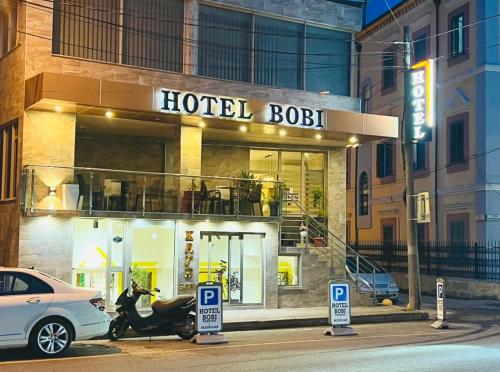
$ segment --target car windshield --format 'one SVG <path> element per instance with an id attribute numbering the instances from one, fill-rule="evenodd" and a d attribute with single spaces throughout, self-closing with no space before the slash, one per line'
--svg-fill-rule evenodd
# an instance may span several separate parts
<path id="1" fill-rule="evenodd" d="M 375 269 L 376 273 L 386 273 L 386 270 L 376 263 L 376 262 L 362 258 L 359 262 L 359 273 L 373 273 L 373 269 Z M 351 273 L 357 272 L 356 268 L 357 266 L 356 261 L 357 261 L 355 256 L 346 256 L 346 263 L 347 267 Z"/>

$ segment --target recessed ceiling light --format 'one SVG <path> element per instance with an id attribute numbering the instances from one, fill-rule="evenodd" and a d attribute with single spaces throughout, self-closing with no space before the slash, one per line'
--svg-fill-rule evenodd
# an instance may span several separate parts
<path id="1" fill-rule="evenodd" d="M 349 143 L 353 145 L 358 143 L 358 141 L 357 137 L 353 135 L 353 136 L 350 137 L 348 141 L 349 141 Z"/>
<path id="2" fill-rule="evenodd" d="M 279 135 L 282 136 L 286 136 L 287 132 L 283 129 L 280 129 L 279 131 Z"/>
<path id="3" fill-rule="evenodd" d="M 240 131 L 244 133 L 248 131 L 248 129 L 245 125 L 241 125 L 239 128 Z"/>
<path id="4" fill-rule="evenodd" d="M 58 105 L 56 106 L 55 106 L 54 110 L 56 111 L 54 112 L 61 113 L 62 111 L 62 107 Z"/>
<path id="5" fill-rule="evenodd" d="M 315 136 L 315 137 L 317 140 L 321 140 L 322 139 L 322 135 L 319 133 L 318 132 Z"/>
<path id="6" fill-rule="evenodd" d="M 105 117 L 109 119 L 114 117 L 114 113 L 111 111 L 109 110 L 105 112 Z"/>
<path id="7" fill-rule="evenodd" d="M 200 121 L 198 125 L 200 128 L 205 128 L 206 126 L 205 122 L 204 121 Z"/>

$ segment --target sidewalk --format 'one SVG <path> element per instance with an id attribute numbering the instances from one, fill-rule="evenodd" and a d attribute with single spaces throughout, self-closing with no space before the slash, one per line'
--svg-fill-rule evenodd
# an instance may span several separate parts
<path id="1" fill-rule="evenodd" d="M 232 309 L 224 311 L 224 331 L 235 331 L 301 327 L 317 326 L 328 325 L 328 307 L 316 307 L 314 308 L 260 309 Z M 358 324 L 396 322 L 417 321 L 430 319 L 427 311 L 416 311 L 408 312 L 405 308 L 397 306 L 380 306 L 370 307 L 352 307 L 351 324 Z"/>

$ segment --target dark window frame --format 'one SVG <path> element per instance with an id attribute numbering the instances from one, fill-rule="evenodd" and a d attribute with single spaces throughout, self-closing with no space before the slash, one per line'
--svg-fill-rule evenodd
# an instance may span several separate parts
<path id="1" fill-rule="evenodd" d="M 469 58 L 469 27 L 465 27 L 462 29 L 463 33 L 463 53 L 453 54 L 453 43 L 456 36 L 457 31 L 450 31 L 454 29 L 453 24 L 454 20 L 459 16 L 463 16 L 463 20 L 464 26 L 468 26 L 470 17 L 469 3 L 467 3 L 462 6 L 452 11 L 448 15 L 448 36 L 448 66 L 452 66 L 462 62 Z"/>
<path id="2" fill-rule="evenodd" d="M 464 112 L 447 118 L 447 131 L 446 135 L 447 143 L 447 173 L 451 173 L 468 170 L 469 166 L 468 159 L 469 135 L 468 116 L 468 112 Z M 456 146 L 456 141 L 452 141 L 451 136 L 452 125 L 453 126 L 461 122 L 463 126 L 463 161 L 452 161 L 452 146 Z"/>
<path id="3" fill-rule="evenodd" d="M 359 216 L 368 216 L 369 214 L 370 183 L 368 174 L 365 170 L 360 174 L 358 182 L 359 186 L 358 195 L 359 201 L 358 212 Z"/>
<path id="4" fill-rule="evenodd" d="M 430 148 L 429 142 L 419 142 L 415 144 L 414 165 L 414 177 L 417 178 L 421 178 L 425 177 L 429 175 L 429 146 Z M 418 146 L 422 146 L 425 148 L 423 149 L 424 155 L 424 163 L 423 168 L 417 168 L 418 152 Z"/>
<path id="5" fill-rule="evenodd" d="M 469 240 L 469 232 L 470 228 L 469 223 L 469 214 L 467 213 L 453 213 L 451 214 L 447 214 L 446 218 L 447 220 L 447 237 L 449 242 L 452 243 L 462 243 L 459 241 L 455 241 L 452 239 L 451 232 L 452 234 L 451 228 L 451 224 L 454 223 L 463 222 L 464 226 L 464 238 L 463 242 L 467 243 Z"/>
<path id="6" fill-rule="evenodd" d="M 17 196 L 18 178 L 18 161 L 19 131 L 18 120 L 14 120 L 1 125 L 0 126 L 0 202 L 10 202 L 16 200 Z"/>
<path id="7" fill-rule="evenodd" d="M 430 56 L 430 50 L 431 46 L 430 41 L 431 26 L 427 25 L 419 29 L 412 34 L 412 38 L 414 46 L 414 50 L 416 50 L 417 44 L 418 43 L 425 43 L 426 51 L 425 56 L 418 60 L 415 52 L 412 56 L 412 60 L 413 64 L 428 59 Z M 418 40 L 422 38 L 425 38 L 425 40 Z"/>
<path id="8" fill-rule="evenodd" d="M 394 182 L 396 177 L 396 146 L 395 141 L 384 141 L 376 145 L 377 152 L 376 157 L 376 172 L 381 184 L 384 184 Z M 380 163 L 379 155 L 383 154 L 384 159 L 383 161 L 385 164 L 390 158 L 390 169 L 388 170 L 389 167 L 384 164 L 383 169 Z M 387 153 L 390 147 L 390 153 L 388 156 Z"/>
<path id="9" fill-rule="evenodd" d="M 396 46 L 390 46 L 383 51 L 381 63 L 382 70 L 381 73 L 381 78 L 382 84 L 381 91 L 381 95 L 385 95 L 396 91 L 398 82 L 397 79 L 397 68 L 395 67 L 390 68 L 390 70 L 385 68 L 386 59 L 391 58 L 392 60 L 391 66 L 397 66 L 397 52 L 398 50 Z M 392 73 L 392 84 L 387 86 L 386 85 L 386 73 L 388 77 Z"/>
<path id="10" fill-rule="evenodd" d="M 346 149 L 346 189 L 350 189 L 352 186 L 351 182 L 352 174 L 351 170 L 352 162 L 352 156 L 353 156 L 352 152 L 352 148 L 348 147 Z"/>
<path id="11" fill-rule="evenodd" d="M 391 244 L 396 242 L 397 240 L 397 229 L 396 231 L 397 223 L 397 219 L 394 217 L 390 218 L 385 218 L 380 220 L 380 241 L 384 244 L 391 243 Z M 384 229 L 387 225 L 392 227 L 392 237 L 391 241 L 386 241 L 384 238 Z"/>

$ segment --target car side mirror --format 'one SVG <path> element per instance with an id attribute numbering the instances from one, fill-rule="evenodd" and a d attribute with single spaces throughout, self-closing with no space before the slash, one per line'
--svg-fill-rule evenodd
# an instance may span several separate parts
<path id="1" fill-rule="evenodd" d="M 158 288 L 154 288 L 154 291 L 160 293 L 160 289 Z"/>

